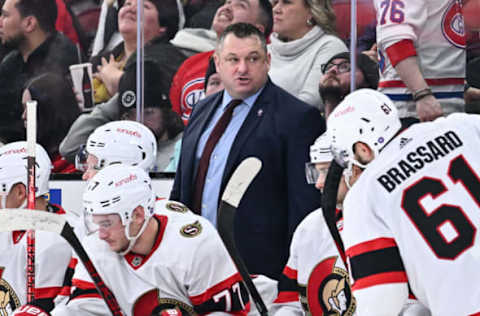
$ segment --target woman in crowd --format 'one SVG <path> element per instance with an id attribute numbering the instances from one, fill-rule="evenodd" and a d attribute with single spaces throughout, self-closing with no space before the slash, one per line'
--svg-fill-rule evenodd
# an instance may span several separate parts
<path id="1" fill-rule="evenodd" d="M 24 110 L 22 117 L 26 125 L 26 112 L 25 108 L 28 101 L 37 100 L 37 143 L 43 146 L 47 152 L 53 164 L 53 173 L 70 173 L 75 172 L 74 165 L 66 161 L 59 153 L 59 144 L 67 133 L 71 125 L 81 113 L 71 85 L 63 77 L 53 73 L 45 73 L 29 80 L 23 90 L 22 101 Z"/>
<path id="2" fill-rule="evenodd" d="M 335 14 L 329 0 L 273 0 L 273 15 L 274 19 L 273 32 L 270 38 L 271 42 L 269 49 L 271 56 L 271 66 L 269 74 L 273 82 L 305 102 L 317 107 L 322 107 L 322 102 L 318 90 L 319 79 L 322 75 L 321 66 L 333 56 L 339 53 L 349 51 L 341 39 L 335 36 Z"/>
<path id="3" fill-rule="evenodd" d="M 128 63 L 135 62 L 137 43 L 137 0 L 126 0 L 123 4 L 118 13 L 118 28 L 123 41 L 111 51 L 103 52 L 92 58 L 95 73 L 94 88 L 95 103 L 105 102 L 118 92 L 118 83 L 123 72 L 124 66 Z M 144 27 L 145 59 L 152 59 L 159 63 L 166 71 L 170 76 L 170 82 L 178 67 L 186 57 L 172 45 L 168 41 L 173 38 L 179 27 L 179 14 L 178 5 L 176 0 L 144 0 Z"/>

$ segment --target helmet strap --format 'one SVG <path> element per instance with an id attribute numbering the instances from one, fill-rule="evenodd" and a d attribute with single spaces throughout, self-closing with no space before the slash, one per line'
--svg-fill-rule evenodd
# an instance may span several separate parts
<path id="1" fill-rule="evenodd" d="M 149 221 L 149 216 L 148 218 L 146 217 L 138 233 L 134 236 L 130 236 L 130 232 L 129 231 L 132 220 L 130 219 L 125 227 L 125 234 L 128 240 L 129 240 L 129 244 L 126 250 L 120 252 L 120 255 L 125 255 L 131 251 L 131 250 L 135 244 L 137 239 L 142 235 L 145 230 L 147 226 Z"/>

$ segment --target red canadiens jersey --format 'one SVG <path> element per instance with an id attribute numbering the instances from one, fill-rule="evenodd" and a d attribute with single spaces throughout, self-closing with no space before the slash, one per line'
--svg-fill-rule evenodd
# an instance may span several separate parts
<path id="1" fill-rule="evenodd" d="M 407 296 L 407 281 L 417 299 L 431 310 L 432 315 L 438 316 L 457 315 L 480 315 L 480 276 L 478 269 L 480 262 L 480 212 L 480 119 L 478 115 L 452 114 L 446 118 L 440 118 L 432 122 L 415 124 L 392 140 L 374 161 L 370 163 L 348 194 L 344 203 L 344 227 L 343 236 L 353 284 L 352 289 L 357 301 L 357 308 L 360 316 L 369 310 L 377 310 L 382 316 L 382 306 L 393 315 L 396 311 L 394 307 L 400 308 Z M 381 299 L 376 296 L 383 292 Z"/>
<path id="2" fill-rule="evenodd" d="M 315 316 L 338 315 L 354 315 L 356 304 L 355 300 L 351 293 L 349 277 L 340 252 L 331 236 L 327 225 L 324 219 L 322 210 L 318 209 L 307 216 L 299 225 L 294 234 L 290 248 L 290 255 L 279 285 L 279 294 L 274 305 L 275 315 L 279 316 L 296 315 L 300 316 L 305 314 Z"/>
<path id="3" fill-rule="evenodd" d="M 194 105 L 197 102 L 204 97 L 204 81 L 210 58 L 213 54 L 214 50 L 193 55 L 186 60 L 185 60 L 178 70 L 173 79 L 170 91 L 170 100 L 172 105 L 172 109 L 180 115 L 185 125 L 187 124 Z"/>
<path id="4" fill-rule="evenodd" d="M 154 220 L 158 221 L 160 230 L 151 253 L 145 256 L 136 254 L 131 252 L 123 256 L 111 251 L 107 243 L 99 239 L 97 234 L 87 236 L 83 241 L 83 245 L 106 284 L 113 292 L 124 314 L 128 316 L 150 316 L 152 312 L 176 306 L 185 311 L 201 315 L 216 311 L 223 311 L 232 315 L 246 315 L 249 308 L 247 291 L 241 282 L 241 278 L 219 236 L 213 226 L 205 219 L 185 210 L 182 204 L 161 199 L 156 204 Z M 109 312 L 104 302 L 96 291 L 94 285 L 82 264 L 78 264 L 73 279 L 73 290 L 68 304 L 54 310 L 53 315 L 107 315 Z M 162 209 L 168 205 L 169 209 Z"/>
<path id="5" fill-rule="evenodd" d="M 0 232 L 0 269 L 0 296 L 1 300 L 0 309 L 0 315 L 4 316 L 11 315 L 15 309 L 26 303 L 26 280 L 27 258 L 27 237 L 25 232 L 16 231 L 12 232 Z M 64 284 L 65 277 L 72 254 L 72 250 L 69 244 L 59 235 L 55 233 L 40 231 L 35 231 L 35 300 L 48 300 L 52 305 L 54 299 L 60 292 Z M 54 209 L 58 213 L 64 213 L 64 211 L 58 207 L 50 204 L 49 208 Z M 50 310 L 54 307 L 40 306 L 44 309 Z"/>
<path id="6" fill-rule="evenodd" d="M 385 93 L 394 101 L 398 108 L 400 117 L 416 116 L 416 108 L 411 94 L 394 68 L 397 63 L 407 57 L 416 55 L 420 68 L 427 83 L 442 106 L 444 113 L 463 112 L 464 108 L 463 96 L 466 60 L 466 35 L 460 0 L 420 0 L 416 1 L 394 0 L 374 0 L 377 18 L 377 37 L 380 73 L 379 91 Z"/>

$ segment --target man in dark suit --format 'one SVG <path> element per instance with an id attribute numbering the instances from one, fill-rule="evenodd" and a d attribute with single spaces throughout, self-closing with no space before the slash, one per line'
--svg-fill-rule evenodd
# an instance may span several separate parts
<path id="1" fill-rule="evenodd" d="M 309 147 L 319 135 L 325 131 L 325 122 L 317 109 L 306 104 L 273 84 L 268 77 L 270 62 L 264 35 L 252 25 L 243 22 L 228 26 L 220 38 L 214 55 L 216 66 L 225 90 L 210 96 L 196 104 L 183 138 L 181 157 L 170 198 L 184 203 L 194 211 L 201 214 L 216 224 L 218 202 L 232 173 L 242 160 L 251 156 L 259 158 L 264 165 L 246 192 L 238 208 L 234 226 L 236 243 L 250 273 L 266 275 L 278 279 L 287 260 L 290 241 L 296 226 L 309 212 L 320 206 L 320 197 L 313 187 L 307 184 L 304 174 L 305 163 L 309 158 Z M 211 141 L 222 123 L 227 127 L 213 146 Z M 233 117 L 225 124 L 224 117 L 233 105 Z M 211 155 L 204 156 L 210 149 Z M 231 100 L 241 100 L 236 103 Z"/>

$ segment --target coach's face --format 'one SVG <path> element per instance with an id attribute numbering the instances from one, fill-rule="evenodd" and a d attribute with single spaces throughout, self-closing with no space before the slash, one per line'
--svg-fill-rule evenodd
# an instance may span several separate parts
<path id="1" fill-rule="evenodd" d="M 256 36 L 251 36 L 244 38 L 239 38 L 232 34 L 228 34 L 224 40 L 223 44 L 214 55 L 216 67 L 226 91 L 235 99 L 244 99 L 256 93 L 267 81 L 268 73 L 270 66 L 270 56 L 263 48 L 260 39 Z"/>

